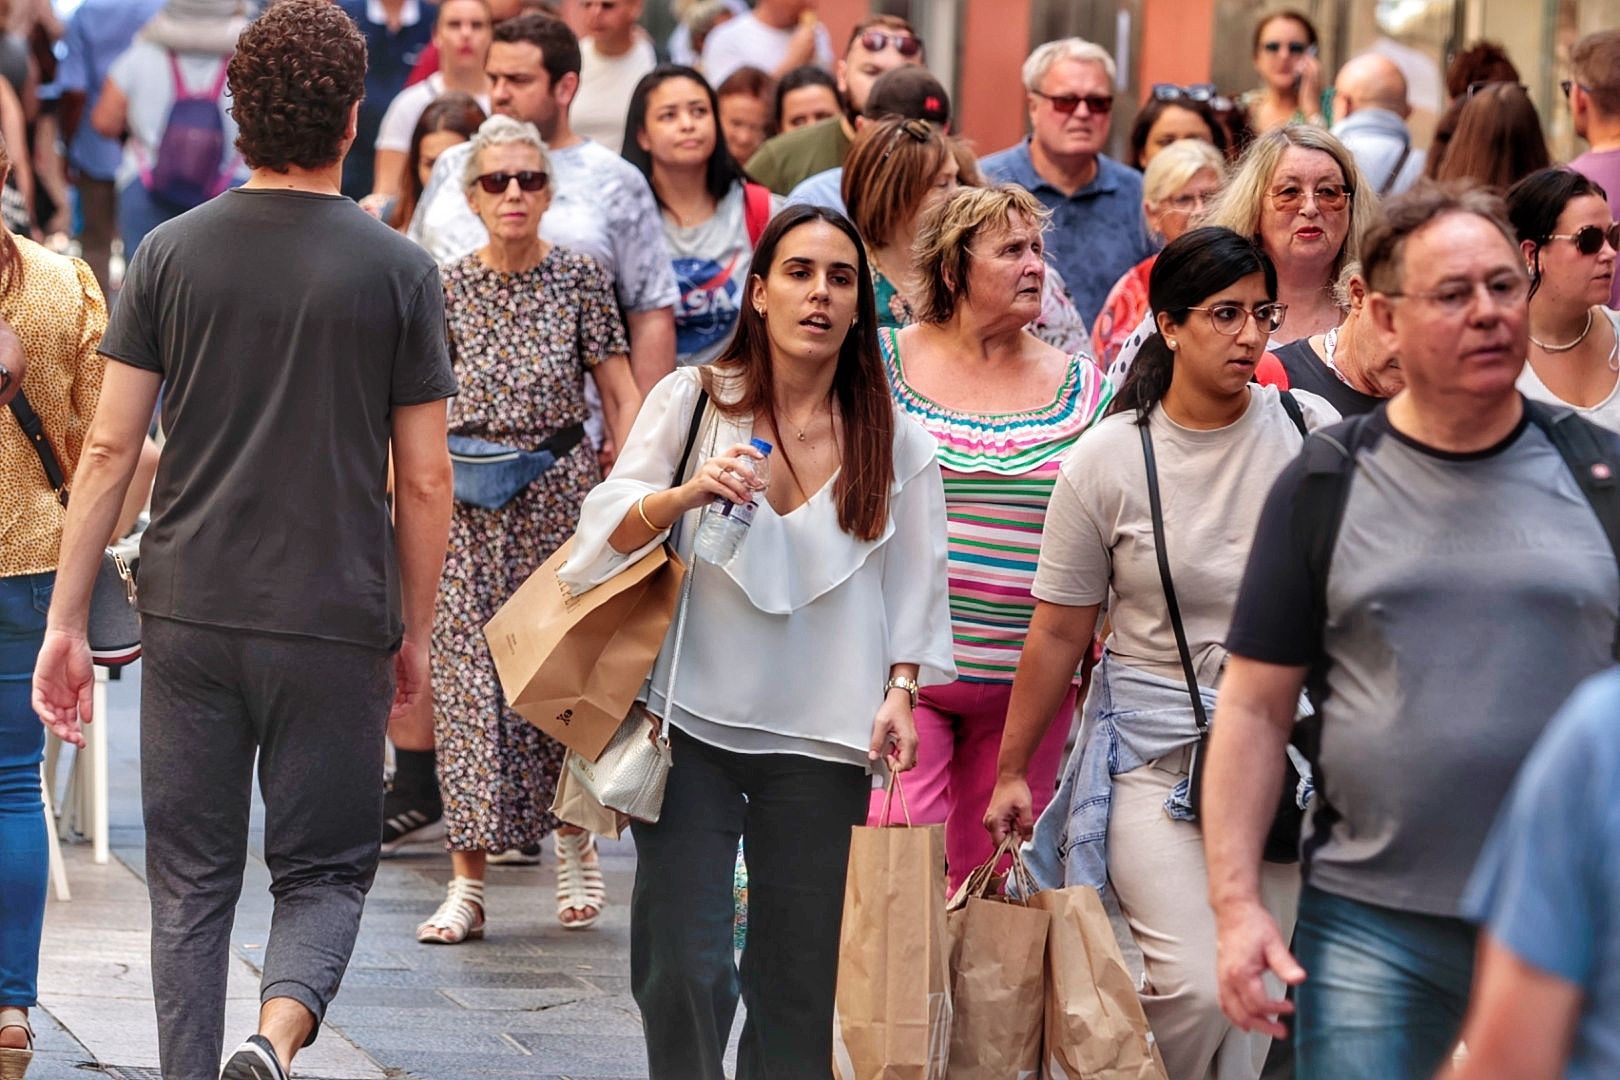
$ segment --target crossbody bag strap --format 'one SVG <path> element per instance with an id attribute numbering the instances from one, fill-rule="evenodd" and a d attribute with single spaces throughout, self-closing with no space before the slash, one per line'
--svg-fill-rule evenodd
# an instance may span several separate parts
<path id="1" fill-rule="evenodd" d="M 674 647 L 664 695 L 664 714 L 660 727 L 660 741 L 667 748 L 670 741 L 670 717 L 674 708 L 673 696 L 683 643 L 687 610 L 699 559 L 694 554 L 686 571 L 677 608 Z M 672 479 L 672 484 L 679 484 L 683 480 L 709 404 L 709 393 L 701 388 L 689 426 L 684 449 Z"/>
<path id="2" fill-rule="evenodd" d="M 1403 147 L 1390 173 L 1378 190 L 1378 194 L 1381 198 L 1389 194 L 1398 180 L 1410 156 L 1412 149 L 1411 135 L 1402 128 Z"/>
<path id="3" fill-rule="evenodd" d="M 40 419 L 20 388 L 8 406 L 39 458 L 48 482 L 62 506 L 66 507 L 69 499 L 65 475 Z"/>
<path id="4" fill-rule="evenodd" d="M 1161 498 L 1154 451 L 1149 425 L 1145 417 L 1138 424 L 1145 462 L 1150 509 L 1158 569 L 1183 672 L 1192 704 L 1199 735 L 1207 732 L 1209 725 L 1206 711 L 1189 650 L 1168 560 Z"/>

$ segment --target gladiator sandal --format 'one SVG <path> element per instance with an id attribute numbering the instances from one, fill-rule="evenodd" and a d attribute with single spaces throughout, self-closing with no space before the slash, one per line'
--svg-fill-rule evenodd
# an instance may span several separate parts
<path id="1" fill-rule="evenodd" d="M 593 926 L 599 919 L 606 902 L 605 888 L 593 835 L 587 832 L 568 834 L 558 831 L 553 834 L 555 852 L 558 858 L 556 890 L 559 922 L 567 929 L 580 930 Z M 563 917 L 570 912 L 590 912 L 571 921 Z"/>
<path id="2" fill-rule="evenodd" d="M 484 881 L 458 876 L 451 880 L 445 900 L 430 918 L 416 929 L 417 942 L 427 944 L 457 944 L 469 939 L 481 939 L 485 936 Z"/>
<path id="3" fill-rule="evenodd" d="M 28 1022 L 26 1009 L 14 1007 L 2 1007 L 0 1011 L 0 1031 L 17 1027 L 24 1031 L 26 1044 L 25 1048 L 14 1048 L 0 1047 L 0 1080 L 23 1080 L 33 1055 L 34 1035 Z"/>

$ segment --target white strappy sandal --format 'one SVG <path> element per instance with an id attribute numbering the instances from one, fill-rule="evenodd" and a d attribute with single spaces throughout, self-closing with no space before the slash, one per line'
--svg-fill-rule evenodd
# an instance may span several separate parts
<path id="1" fill-rule="evenodd" d="M 484 881 L 457 876 L 449 884 L 446 899 L 429 919 L 418 926 L 416 932 L 417 942 L 427 944 L 457 944 L 469 939 L 483 939 L 485 932 L 484 896 Z"/>
<path id="2" fill-rule="evenodd" d="M 559 922 L 567 929 L 582 930 L 593 926 L 599 919 L 606 903 L 605 889 L 594 838 L 589 832 L 566 834 L 559 830 L 553 834 L 555 852 L 558 858 L 556 890 Z M 570 912 L 594 909 L 594 913 L 570 922 L 562 917 Z"/>
<path id="3" fill-rule="evenodd" d="M 0 1080 L 22 1080 L 33 1057 L 34 1035 L 28 1022 L 26 1009 L 14 1007 L 0 1008 L 0 1031 L 11 1028 L 20 1028 L 25 1032 L 26 1048 L 14 1048 L 0 1047 Z"/>

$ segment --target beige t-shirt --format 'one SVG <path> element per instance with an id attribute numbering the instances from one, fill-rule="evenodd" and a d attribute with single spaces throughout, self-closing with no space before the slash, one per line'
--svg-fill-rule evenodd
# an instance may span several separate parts
<path id="1" fill-rule="evenodd" d="M 1275 478 L 1301 450 L 1302 438 L 1273 387 L 1251 386 L 1251 405 L 1239 420 L 1219 430 L 1192 430 L 1175 424 L 1157 407 L 1150 418 L 1164 517 L 1169 561 L 1188 643 L 1201 685 L 1215 686 L 1227 656 L 1223 645 L 1263 504 Z M 1107 645 L 1120 662 L 1180 682 L 1183 675 L 1159 577 L 1142 448 L 1133 413 L 1111 415 L 1082 436 L 1066 458 L 1048 508 L 1038 569 L 1032 592 L 1040 600 L 1071 606 L 1107 603 L 1113 626 Z M 1310 430 L 1338 421 L 1339 415 L 1321 397 L 1294 391 Z"/>

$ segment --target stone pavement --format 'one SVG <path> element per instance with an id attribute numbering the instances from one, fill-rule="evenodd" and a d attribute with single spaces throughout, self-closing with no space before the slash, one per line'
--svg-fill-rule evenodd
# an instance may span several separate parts
<path id="1" fill-rule="evenodd" d="M 541 867 L 491 867 L 488 895 L 490 931 L 486 940 L 449 948 L 417 945 L 411 932 L 438 904 L 449 876 L 448 859 L 434 847 L 385 861 L 370 895 L 355 956 L 318 1041 L 297 1058 L 295 1075 L 311 1080 L 471 1080 L 513 1077 L 568 1080 L 622 1080 L 647 1076 L 638 1012 L 629 994 L 628 903 L 634 852 L 627 840 L 602 846 L 611 905 L 594 931 L 565 931 L 554 919 L 552 852 Z M 112 861 L 97 867 L 86 843 L 63 846 L 73 898 L 48 907 L 40 977 L 41 1008 L 34 1011 L 39 1050 L 29 1080 L 80 1080 L 97 1072 L 133 1080 L 159 1077 L 148 956 L 149 912 L 143 880 L 144 841 L 138 809 L 138 664 L 130 676 L 109 686 Z M 232 1045 L 254 1028 L 258 964 L 271 910 L 257 809 L 249 865 L 234 932 L 226 1038 Z"/>

